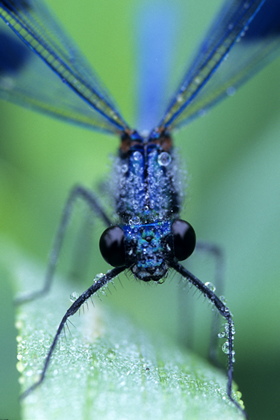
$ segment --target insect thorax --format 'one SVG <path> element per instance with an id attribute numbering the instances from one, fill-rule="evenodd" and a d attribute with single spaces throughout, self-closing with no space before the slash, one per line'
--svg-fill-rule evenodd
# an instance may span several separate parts
<path id="1" fill-rule="evenodd" d="M 164 150 L 161 145 L 155 142 L 148 141 L 137 142 L 124 153 L 121 149 L 116 161 L 112 179 L 116 211 L 120 218 L 121 223 L 128 224 L 137 224 L 152 223 L 156 221 L 170 220 L 178 216 L 183 195 L 180 187 L 180 183 L 178 173 L 178 159 L 172 149 Z"/>

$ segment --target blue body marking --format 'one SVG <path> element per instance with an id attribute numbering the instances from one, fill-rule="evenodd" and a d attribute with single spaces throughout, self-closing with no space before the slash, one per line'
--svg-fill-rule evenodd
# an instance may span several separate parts
<path id="1" fill-rule="evenodd" d="M 178 218 L 180 207 L 183 197 L 183 191 L 179 188 L 178 175 L 178 160 L 173 150 L 171 137 L 167 134 L 152 136 L 147 139 L 140 136 L 136 132 L 126 135 L 122 138 L 122 143 L 113 173 L 113 188 L 115 200 L 116 211 L 120 219 L 119 225 L 124 232 L 124 244 L 126 252 L 126 263 L 137 278 L 146 281 L 152 280 L 157 281 L 161 280 L 167 273 L 172 250 L 171 239 L 172 221 Z"/>

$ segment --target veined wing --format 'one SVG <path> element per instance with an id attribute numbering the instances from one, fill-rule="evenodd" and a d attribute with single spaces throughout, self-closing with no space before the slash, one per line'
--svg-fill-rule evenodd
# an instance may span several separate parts
<path id="1" fill-rule="evenodd" d="M 127 124 L 122 118 L 113 103 L 84 58 L 79 52 L 72 41 L 67 37 L 41 0 L 0 0 L 0 17 L 5 23 L 0 24 L 0 95 L 6 99 L 35 108 L 62 118 L 99 130 L 118 133 L 128 128 Z"/>
<path id="2" fill-rule="evenodd" d="M 187 72 L 179 89 L 176 93 L 158 127 L 168 129 L 177 128 L 186 124 L 196 117 L 202 114 L 219 100 L 228 95 L 232 94 L 238 86 L 263 66 L 279 52 L 280 42 L 280 0 L 226 0 L 220 12 L 207 33 L 197 54 Z"/>

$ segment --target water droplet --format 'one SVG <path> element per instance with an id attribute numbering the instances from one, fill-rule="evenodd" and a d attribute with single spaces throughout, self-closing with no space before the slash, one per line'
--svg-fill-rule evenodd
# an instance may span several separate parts
<path id="1" fill-rule="evenodd" d="M 24 385 L 25 384 L 25 380 L 24 376 L 20 376 L 18 380 L 18 381 L 20 385 Z"/>
<path id="2" fill-rule="evenodd" d="M 16 321 L 15 325 L 18 330 L 20 330 L 21 329 L 23 325 L 21 320 L 17 320 L 19 321 Z"/>
<path id="3" fill-rule="evenodd" d="M 219 298 L 223 304 L 226 304 L 226 300 L 225 296 L 221 295 L 220 297 L 219 295 Z"/>
<path id="4" fill-rule="evenodd" d="M 202 110 L 201 108 L 198 112 L 198 116 L 201 117 L 205 116 L 207 114 L 207 110 L 202 108 Z"/>
<path id="5" fill-rule="evenodd" d="M 236 396 L 237 400 L 240 400 L 242 397 L 242 393 L 240 391 L 236 391 Z M 243 408 L 243 405 L 242 406 Z"/>
<path id="6" fill-rule="evenodd" d="M 18 362 L 16 365 L 16 367 L 19 373 L 22 373 L 24 371 L 25 367 L 23 363 L 22 362 Z"/>
<path id="7" fill-rule="evenodd" d="M 102 273 L 97 274 L 94 278 L 93 283 L 97 282 L 100 278 L 104 276 L 104 274 Z"/>
<path id="8" fill-rule="evenodd" d="M 77 292 L 72 292 L 70 295 L 70 301 L 73 302 L 74 302 L 78 299 L 79 295 Z"/>
<path id="9" fill-rule="evenodd" d="M 104 285 L 106 286 L 102 286 L 104 287 L 102 288 L 97 292 L 104 296 L 107 296 L 107 290 L 106 289 L 108 285 Z"/>
<path id="10" fill-rule="evenodd" d="M 183 96 L 180 94 L 178 94 L 176 100 L 177 98 L 177 102 L 179 102 L 179 103 L 183 101 Z"/>
<path id="11" fill-rule="evenodd" d="M 129 225 L 132 226 L 139 224 L 140 224 L 140 218 L 137 216 L 132 217 L 129 221 Z"/>
<path id="12" fill-rule="evenodd" d="M 121 166 L 121 170 L 122 174 L 125 174 L 128 170 L 128 165 L 126 164 L 122 164 Z"/>
<path id="13" fill-rule="evenodd" d="M 206 282 L 205 285 L 207 288 L 213 292 L 215 292 L 216 288 L 213 283 L 209 282 Z"/>
<path id="14" fill-rule="evenodd" d="M 30 369 L 26 371 L 25 374 L 27 377 L 32 377 L 33 373 L 34 372 Z"/>
<path id="15" fill-rule="evenodd" d="M 166 280 L 167 279 L 163 277 L 157 281 L 157 284 L 163 284 Z"/>
<path id="16" fill-rule="evenodd" d="M 139 151 L 135 151 L 132 156 L 134 161 L 141 161 L 142 159 L 142 155 Z"/>
<path id="17" fill-rule="evenodd" d="M 231 87 L 227 88 L 226 93 L 228 96 L 233 96 L 236 92 L 236 88 L 233 86 L 229 86 Z"/>
<path id="18" fill-rule="evenodd" d="M 169 165 L 172 159 L 169 153 L 165 152 L 163 152 L 159 154 L 158 159 L 158 163 L 160 166 L 164 166 L 165 167 Z"/>
<path id="19" fill-rule="evenodd" d="M 222 350 L 225 354 L 229 354 L 229 343 L 227 340 L 222 346 Z"/>
<path id="20" fill-rule="evenodd" d="M 225 332 L 222 332 L 218 333 L 218 338 L 225 338 L 226 335 Z"/>
<path id="21" fill-rule="evenodd" d="M 116 353 L 115 351 L 111 349 L 112 350 L 108 350 L 107 354 L 106 352 L 106 357 L 111 360 L 114 360 L 116 357 Z"/>

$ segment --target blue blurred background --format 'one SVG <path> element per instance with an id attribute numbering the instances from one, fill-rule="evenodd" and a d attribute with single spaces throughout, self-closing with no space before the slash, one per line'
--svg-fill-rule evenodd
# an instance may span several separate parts
<path id="1" fill-rule="evenodd" d="M 235 379 L 242 393 L 251 419 L 279 419 L 280 369 L 279 298 L 280 258 L 280 141 L 280 88 L 279 77 L 280 63 L 278 59 L 240 89 L 238 93 L 213 109 L 210 113 L 175 134 L 175 143 L 190 175 L 187 199 L 183 211 L 183 217 L 195 227 L 198 238 L 222 245 L 226 255 L 226 296 L 236 324 L 236 356 Z M 46 260 L 63 205 L 71 186 L 77 183 L 97 187 L 108 176 L 110 165 L 109 155 L 114 154 L 118 146 L 118 139 L 82 129 L 8 103 L 0 102 L 1 135 L 0 139 L 1 237 L 3 247 L 15 247 L 43 264 Z M 117 102 L 124 117 L 131 125 L 135 124 L 140 81 L 137 69 L 137 58 L 143 49 L 137 22 L 145 3 L 132 0 L 97 2 L 85 0 L 81 3 L 69 0 L 66 9 L 63 1 L 48 0 L 48 3 L 89 60 Z M 177 339 L 180 332 L 188 326 L 187 320 L 182 321 L 178 315 L 178 277 L 171 276 L 161 288 L 140 284 L 130 276 L 123 276 L 121 287 L 108 297 L 108 301 L 128 312 L 139 322 L 154 331 L 159 330 Z M 177 86 L 185 67 L 186 59 L 196 48 L 220 1 L 204 3 L 202 15 L 200 2 L 172 1 L 176 25 L 170 52 L 170 86 Z M 196 351 L 204 355 L 209 341 L 209 326 L 204 320 L 209 316 L 209 304 L 190 291 L 196 309 L 194 322 Z M 109 269 L 98 253 L 98 243 L 102 227 L 98 223 L 94 230 L 93 259 L 89 273 L 80 278 L 80 290 L 85 289 L 95 275 Z M 212 265 L 208 258 L 195 256 L 191 265 L 192 271 L 206 281 L 214 281 Z M 62 264 L 67 272 L 74 247 L 70 234 Z M 1 263 L 12 272 L 14 263 L 7 257 Z M 158 8 L 169 3 L 159 0 L 154 2 Z M 163 99 L 168 100 L 168 95 L 163 94 Z"/>

